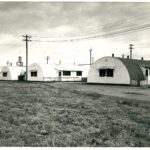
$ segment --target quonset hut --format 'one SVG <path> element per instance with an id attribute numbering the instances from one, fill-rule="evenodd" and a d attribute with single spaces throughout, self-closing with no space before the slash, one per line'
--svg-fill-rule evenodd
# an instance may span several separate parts
<path id="1" fill-rule="evenodd" d="M 150 84 L 150 61 L 146 61 L 142 59 L 140 60 L 125 58 L 114 57 L 114 55 L 111 56 L 113 57 L 104 57 L 97 60 L 91 67 L 89 71 L 88 76 L 87 82 L 90 83 L 110 84 L 115 84 L 134 85 L 146 85 Z"/>
<path id="2" fill-rule="evenodd" d="M 57 75 L 58 77 L 57 71 L 54 66 L 47 64 L 40 64 L 35 63 L 31 64 L 28 68 L 28 80 L 31 81 L 57 81 Z"/>
<path id="3" fill-rule="evenodd" d="M 19 66 L 20 67 L 16 66 L 3 66 L 5 67 L 1 67 L 0 78 L 0 80 L 18 80 L 19 75 L 24 75 L 25 71 L 25 67 L 21 66 L 23 67 Z"/>

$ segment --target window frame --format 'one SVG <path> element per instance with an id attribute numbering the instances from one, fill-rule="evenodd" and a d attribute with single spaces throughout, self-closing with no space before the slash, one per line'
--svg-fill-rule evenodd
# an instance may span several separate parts
<path id="1" fill-rule="evenodd" d="M 103 69 L 99 69 L 99 77 L 114 77 L 114 69 L 107 68 L 105 69 L 101 68 Z"/>
<path id="2" fill-rule="evenodd" d="M 8 76 L 8 72 L 3 72 L 3 77 L 7 77 Z"/>
<path id="3" fill-rule="evenodd" d="M 31 71 L 31 77 L 37 77 L 38 75 L 38 71 Z M 35 73 L 37 74 L 34 74 Z"/>
<path id="4" fill-rule="evenodd" d="M 82 71 L 76 71 L 76 76 L 82 76 Z"/>
<path id="5" fill-rule="evenodd" d="M 112 69 L 107 69 L 106 73 L 107 71 L 107 77 L 113 77 L 114 75 L 114 70 Z M 108 73 L 108 71 L 109 71 L 109 72 Z"/>
<path id="6" fill-rule="evenodd" d="M 99 77 L 105 77 L 106 73 L 105 69 L 99 69 Z"/>
<path id="7" fill-rule="evenodd" d="M 71 71 L 65 71 L 64 69 L 63 74 L 63 76 L 71 76 Z"/>

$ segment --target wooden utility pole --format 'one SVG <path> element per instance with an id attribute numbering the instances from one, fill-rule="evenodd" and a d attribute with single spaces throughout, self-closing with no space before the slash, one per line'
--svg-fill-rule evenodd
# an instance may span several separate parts
<path id="1" fill-rule="evenodd" d="M 47 63 L 48 64 L 50 57 L 48 56 L 46 57 Z"/>
<path id="2" fill-rule="evenodd" d="M 24 39 L 22 40 L 26 42 L 26 82 L 28 79 L 28 42 L 32 41 L 30 40 L 31 36 L 25 35 L 22 36 L 26 39 Z"/>
<path id="3" fill-rule="evenodd" d="M 134 45 L 133 44 L 129 44 L 130 54 L 130 59 L 132 59 L 132 51 L 134 48 L 133 47 Z"/>
<path id="4" fill-rule="evenodd" d="M 90 51 L 90 67 L 92 63 L 92 48 L 88 51 Z"/>
<path id="5" fill-rule="evenodd" d="M 92 57 L 92 64 L 94 64 L 94 57 Z"/>

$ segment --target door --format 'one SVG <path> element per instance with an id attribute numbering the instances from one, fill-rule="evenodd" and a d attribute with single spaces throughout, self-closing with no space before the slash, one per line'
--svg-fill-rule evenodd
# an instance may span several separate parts
<path id="1" fill-rule="evenodd" d="M 59 71 L 59 81 L 61 81 L 61 71 Z"/>

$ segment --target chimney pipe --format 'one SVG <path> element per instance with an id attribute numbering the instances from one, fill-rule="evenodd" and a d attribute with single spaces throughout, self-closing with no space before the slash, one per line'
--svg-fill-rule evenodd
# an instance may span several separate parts
<path id="1" fill-rule="evenodd" d="M 113 52 L 112 57 L 114 57 L 114 53 Z"/>
<path id="2" fill-rule="evenodd" d="M 124 58 L 124 54 L 123 53 L 122 58 Z"/>
<path id="3" fill-rule="evenodd" d="M 10 63 L 9 62 L 8 60 L 6 63 L 8 67 Z"/>
<path id="4" fill-rule="evenodd" d="M 61 65 L 61 60 L 59 60 L 59 65 Z"/>
<path id="5" fill-rule="evenodd" d="M 129 55 L 127 55 L 127 59 L 129 59 Z"/>
<path id="6" fill-rule="evenodd" d="M 19 63 L 22 62 L 22 57 L 20 56 L 19 55 L 18 60 Z"/>
<path id="7" fill-rule="evenodd" d="M 144 59 L 142 56 L 141 58 L 142 62 Z"/>

